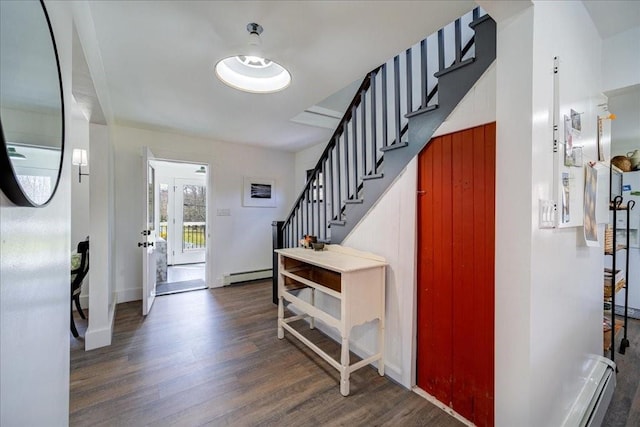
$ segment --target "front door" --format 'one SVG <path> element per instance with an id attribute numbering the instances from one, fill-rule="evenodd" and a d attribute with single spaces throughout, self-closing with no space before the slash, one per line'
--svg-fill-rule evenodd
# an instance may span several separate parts
<path id="1" fill-rule="evenodd" d="M 142 199 L 144 202 L 143 213 L 143 220 L 142 241 L 137 244 L 142 250 L 142 264 L 143 302 L 142 313 L 145 317 L 150 311 L 154 301 L 156 292 L 156 237 L 157 233 L 156 220 L 156 215 L 159 211 L 158 206 L 158 189 L 155 174 L 155 169 L 151 162 L 154 158 L 153 153 L 145 146 L 143 153 L 143 160 L 142 165 L 145 172 L 143 175 L 143 189 L 144 193 Z"/>

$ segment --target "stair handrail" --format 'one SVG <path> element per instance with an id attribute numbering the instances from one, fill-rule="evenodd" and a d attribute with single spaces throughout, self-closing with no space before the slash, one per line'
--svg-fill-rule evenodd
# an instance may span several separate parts
<path id="1" fill-rule="evenodd" d="M 282 224 L 281 230 L 284 230 L 294 217 L 297 209 L 298 209 L 317 179 L 318 175 L 321 171 L 324 163 L 332 153 L 340 136 L 345 132 L 347 126 L 353 115 L 354 107 L 358 107 L 362 101 L 363 96 L 370 87 L 372 81 L 380 70 L 386 65 L 387 61 L 374 69 L 367 73 L 346 110 L 314 167 L 308 177 L 300 193 Z M 460 56 L 455 58 L 452 65 L 461 60 L 468 52 L 475 43 L 475 34 L 473 34 L 460 52 Z M 438 83 L 436 82 L 434 86 L 429 92 L 426 97 L 426 101 L 422 107 L 423 109 L 429 103 L 438 92 Z M 408 130 L 408 123 L 404 123 L 398 136 L 401 140 Z M 478 20 L 480 8 L 476 8 L 472 11 L 474 20 Z M 342 202 L 338 208 L 338 215 L 344 210 L 345 206 Z M 356 184 L 356 194 L 363 184 L 362 179 L 361 182 Z M 377 166 L 382 165 L 383 156 L 377 162 Z M 399 53 L 390 60 L 393 60 L 403 54 Z M 429 35 L 420 42 L 424 42 L 432 35 Z M 393 141 L 389 146 L 401 141 Z M 325 217 L 325 222 L 328 223 L 329 219 Z M 413 48 L 409 47 L 405 52 Z M 444 31 L 441 28 L 438 32 Z"/>
<path id="2" fill-rule="evenodd" d="M 343 133 L 345 124 L 348 123 L 351 117 L 353 107 L 357 107 L 360 103 L 362 98 L 362 92 L 367 90 L 370 86 L 372 73 L 373 74 L 378 71 L 383 66 L 381 65 L 367 74 L 363 80 L 356 93 L 339 123 L 333 133 L 314 168 L 313 172 L 307 180 L 299 196 L 293 204 L 293 208 L 289 212 L 284 223 L 286 224 L 291 218 L 297 207 L 304 198 L 306 193 L 310 188 L 314 181 L 315 173 L 320 170 L 324 161 L 336 144 L 336 139 Z"/>

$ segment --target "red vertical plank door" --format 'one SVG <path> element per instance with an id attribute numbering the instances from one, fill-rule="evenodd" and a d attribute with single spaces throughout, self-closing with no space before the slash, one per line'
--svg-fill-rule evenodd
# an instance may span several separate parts
<path id="1" fill-rule="evenodd" d="M 417 382 L 418 386 L 478 426 L 493 426 L 494 408 L 494 285 L 495 122 L 486 125 L 434 138 L 419 155 L 418 184 L 419 191 L 418 210 L 418 268 L 417 317 L 418 325 Z"/>

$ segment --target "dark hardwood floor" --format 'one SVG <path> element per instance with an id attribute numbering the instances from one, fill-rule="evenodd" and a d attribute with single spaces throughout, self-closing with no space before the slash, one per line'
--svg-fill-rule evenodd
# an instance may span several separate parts
<path id="1" fill-rule="evenodd" d="M 70 425 L 75 426 L 114 426 L 166 425 L 179 426 L 212 425 L 253 426 L 257 425 L 300 426 L 318 425 L 415 426 L 458 426 L 462 424 L 420 397 L 385 378 L 378 377 L 376 370 L 366 367 L 352 374 L 350 397 L 341 397 L 338 385 L 339 375 L 315 354 L 289 335 L 283 340 L 276 339 L 276 308 L 271 302 L 271 281 L 158 297 L 150 315 L 142 319 L 140 301 L 118 305 L 112 346 L 85 353 L 83 340 L 71 338 Z M 640 320 L 631 319 L 629 325 L 630 346 L 625 355 L 615 354 L 619 369 L 614 396 L 603 423 L 605 427 L 640 427 Z M 313 330 L 305 333 L 338 356 L 338 345 Z M 76 323 L 82 337 L 86 329 L 86 321 L 76 316 Z"/>
<path id="2" fill-rule="evenodd" d="M 271 281 L 158 297 L 149 316 L 142 318 L 140 301 L 118 305 L 112 346 L 85 352 L 83 340 L 71 339 L 70 426 L 130 426 L 153 425 L 192 426 L 200 425 L 223 426 L 311 426 L 327 425 L 406 426 L 461 426 L 461 423 L 414 393 L 377 374 L 373 368 L 365 367 L 351 375 L 351 396 L 343 398 L 339 391 L 339 373 L 288 334 L 283 341 L 276 338 L 276 308 L 271 302 Z M 339 352 L 338 345 L 315 331 L 308 331 L 308 335 L 335 354 Z M 79 332 L 83 336 L 87 321 L 77 320 Z"/>

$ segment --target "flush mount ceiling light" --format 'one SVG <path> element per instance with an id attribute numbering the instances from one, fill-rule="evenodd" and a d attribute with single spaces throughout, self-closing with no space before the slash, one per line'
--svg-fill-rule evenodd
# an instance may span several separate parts
<path id="1" fill-rule="evenodd" d="M 289 86 L 291 79 L 290 73 L 283 67 L 279 64 L 271 60 L 258 55 L 237 55 L 220 60 L 215 67 L 215 71 L 218 78 L 224 83 L 233 88 L 244 91 L 254 93 L 273 93 L 284 89 Z M 253 23 L 249 23 L 246 28 L 249 33 L 249 43 L 255 50 L 260 44 L 260 35 L 264 29 L 259 24 Z"/>

